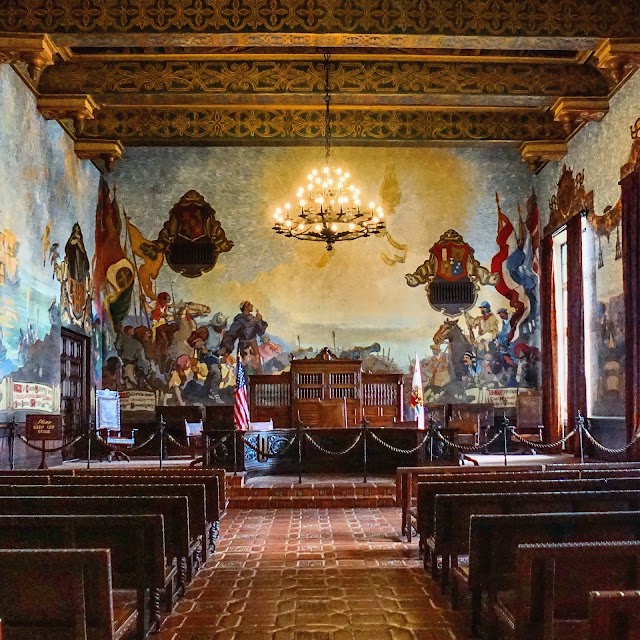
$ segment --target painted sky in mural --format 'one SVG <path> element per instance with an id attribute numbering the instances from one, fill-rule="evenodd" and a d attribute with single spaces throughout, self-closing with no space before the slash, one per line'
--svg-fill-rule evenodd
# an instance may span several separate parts
<path id="1" fill-rule="evenodd" d="M 300 242 L 277 235 L 271 229 L 275 208 L 295 199 L 296 190 L 322 158 L 318 149 L 294 148 L 130 149 L 109 183 L 117 186 L 117 201 L 131 222 L 131 237 L 122 232 L 122 244 L 155 243 L 171 209 L 190 189 L 199 193 L 210 203 L 234 248 L 220 255 L 213 270 L 197 278 L 186 278 L 155 261 L 154 252 L 137 253 L 136 264 L 157 274 L 139 300 L 139 286 L 135 284 L 130 313 L 115 333 L 113 324 L 105 343 L 105 376 L 120 385 L 163 390 L 165 402 L 228 402 L 233 383 L 233 357 L 239 345 L 249 371 L 277 373 L 287 367 L 290 355 L 314 354 L 325 345 L 346 356 L 363 358 L 366 369 L 409 372 L 417 353 L 425 370 L 432 365 L 434 337 L 447 317 L 430 307 L 425 290 L 408 288 L 404 276 L 424 262 L 430 248 L 447 229 L 455 229 L 472 246 L 479 263 L 488 269 L 499 252 L 496 192 L 510 229 L 503 238 L 508 256 L 523 249 L 525 239 L 518 222 L 518 203 L 524 220 L 533 180 L 513 149 L 379 149 L 341 148 L 335 152 L 335 164 L 343 164 L 365 199 L 378 201 L 387 212 L 387 235 L 340 244 L 329 254 L 321 243 Z M 494 285 L 481 286 L 476 307 L 457 319 L 477 366 L 449 396 L 470 401 L 480 399 L 483 392 L 473 387 L 517 386 L 518 362 L 534 355 L 513 352 L 519 342 L 538 349 L 534 310 L 516 335 L 509 322 L 516 309 Z M 496 340 L 504 322 L 497 310 L 505 307 L 510 336 L 507 358 L 514 359 L 507 368 L 492 361 L 487 349 L 480 351 L 469 329 L 488 310 L 499 330 L 485 333 L 489 343 Z M 167 353 L 157 354 L 158 342 L 146 314 L 155 311 L 171 325 L 172 337 Z M 438 348 L 440 359 L 450 358 L 449 342 L 444 338 Z M 528 296 L 519 283 L 509 280 L 516 296 Z M 453 363 L 448 363 L 450 381 L 458 382 Z M 516 263 L 510 271 L 515 278 L 525 266 Z M 243 334 L 254 346 L 243 354 Z M 533 265 L 529 241 L 529 254 L 522 262 Z M 240 339 L 230 344 L 230 334 Z"/>
<path id="2" fill-rule="evenodd" d="M 88 275 L 87 261 L 93 250 L 93 224 L 98 171 L 89 163 L 81 163 L 74 155 L 72 142 L 56 123 L 46 121 L 36 112 L 34 97 L 8 65 L 0 65 L 0 100 L 3 116 L 0 120 L 0 209 L 0 379 L 10 374 L 14 379 L 56 385 L 59 380 L 59 326 L 63 323 L 81 330 L 91 330 L 90 299 L 80 290 L 88 284 L 82 279 Z M 79 251 L 77 240 L 84 230 L 86 235 Z"/>

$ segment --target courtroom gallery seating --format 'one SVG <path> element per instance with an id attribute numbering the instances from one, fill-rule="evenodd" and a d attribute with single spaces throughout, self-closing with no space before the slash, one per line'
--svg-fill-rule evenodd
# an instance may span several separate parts
<path id="1" fill-rule="evenodd" d="M 94 469 L 80 474 L 66 470 L 0 472 L 0 548 L 8 565 L 13 563 L 16 571 L 38 580 L 47 593 L 64 598 L 69 607 L 61 607 L 60 612 L 47 612 L 26 597 L 16 603 L 0 596 L 0 611 L 9 639 L 62 638 L 143 638 L 161 627 L 160 609 L 170 612 L 202 565 L 214 551 L 220 516 L 225 507 L 224 472 L 220 470 L 150 470 L 131 467 L 125 476 L 114 469 L 106 471 Z M 73 550 L 66 568 L 58 552 Z M 70 631 L 77 632 L 77 624 L 86 627 L 86 634 L 68 635 Z M 70 586 L 61 587 L 56 583 L 65 579 Z M 85 598 L 91 598 L 94 608 L 86 604 Z M 86 576 L 83 592 L 81 577 Z"/>
<path id="2" fill-rule="evenodd" d="M 405 477 L 403 489 L 410 485 L 409 478 L 416 477 L 418 529 L 425 552 L 424 567 L 439 577 L 442 591 L 450 593 L 453 608 L 463 607 L 468 601 L 472 635 L 485 634 L 489 637 L 539 638 L 563 640 L 595 638 L 629 640 L 638 634 L 633 605 L 639 603 L 635 594 L 640 580 L 640 463 L 615 464 L 601 463 L 586 465 L 547 465 L 548 471 L 512 472 L 509 467 L 483 472 L 478 469 L 434 471 L 430 468 L 399 470 Z M 630 591 L 621 601 L 617 618 L 614 604 L 597 594 L 611 590 Z M 403 514 L 402 524 L 409 532 L 411 523 Z"/>

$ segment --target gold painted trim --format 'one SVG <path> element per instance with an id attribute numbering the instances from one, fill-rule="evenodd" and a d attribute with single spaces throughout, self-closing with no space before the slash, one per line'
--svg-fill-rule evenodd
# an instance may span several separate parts
<path id="1" fill-rule="evenodd" d="M 523 142 L 519 149 L 522 160 L 526 163 L 533 174 L 537 174 L 549 162 L 559 162 L 565 157 L 568 151 L 568 145 L 566 141 L 531 140 Z"/>

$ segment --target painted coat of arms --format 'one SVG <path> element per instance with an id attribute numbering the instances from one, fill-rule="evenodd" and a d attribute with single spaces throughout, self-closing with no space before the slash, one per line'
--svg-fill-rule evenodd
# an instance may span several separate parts
<path id="1" fill-rule="evenodd" d="M 424 285 L 429 302 L 433 308 L 449 316 L 456 316 L 473 307 L 477 298 L 480 285 L 494 285 L 498 279 L 498 274 L 494 274 L 480 264 L 474 257 L 474 249 L 466 243 L 460 234 L 450 228 L 431 248 L 429 258 L 413 273 L 404 275 L 410 287 Z"/>

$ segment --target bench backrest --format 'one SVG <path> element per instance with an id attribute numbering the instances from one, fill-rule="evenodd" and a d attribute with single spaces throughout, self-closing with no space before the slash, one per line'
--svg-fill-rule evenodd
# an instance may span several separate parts
<path id="1" fill-rule="evenodd" d="M 450 494 L 437 496 L 435 508 L 436 512 L 435 543 L 436 552 L 452 556 L 467 554 L 469 547 L 469 533 L 471 516 L 476 515 L 531 513 L 565 513 L 599 511 L 633 511 L 640 510 L 640 490 L 616 491 L 576 491 L 520 493 Z"/>
<path id="2" fill-rule="evenodd" d="M 188 499 L 184 496 L 171 496 L 167 497 L 149 496 L 124 497 L 102 496 L 78 497 L 40 496 L 36 497 L 22 496 L 10 496 L 0 499 L 0 515 L 56 515 L 77 514 L 96 515 L 159 514 L 163 515 L 165 526 L 165 542 L 167 555 L 171 558 L 189 557 L 190 537 L 188 513 Z"/>
<path id="3" fill-rule="evenodd" d="M 640 468 L 640 461 L 632 461 L 628 462 L 597 462 L 575 463 L 556 463 L 546 464 L 545 467 L 548 470 L 568 470 L 611 469 L 629 469 Z"/>
<path id="4" fill-rule="evenodd" d="M 60 631 L 75 631 L 74 638 L 84 638 L 84 626 L 86 622 L 86 637 L 98 640 L 113 640 L 114 632 L 110 558 L 109 549 L 93 550 L 0 550 L 0 612 L 9 636 L 14 626 L 24 632 L 28 629 L 41 633 L 38 637 L 60 636 Z M 22 585 L 18 590 L 15 585 Z"/>
<path id="5" fill-rule="evenodd" d="M 620 511 L 616 512 L 598 512 L 494 515 L 473 515 L 470 520 L 469 539 L 469 584 L 471 588 L 486 588 L 490 585 L 495 590 L 512 587 L 514 578 L 518 545 L 524 543 L 547 543 L 628 540 L 640 540 L 640 511 Z"/>
<path id="6" fill-rule="evenodd" d="M 207 522 L 214 522 L 219 521 L 220 515 L 219 478 L 215 476 L 187 476 L 183 475 L 161 476 L 135 476 L 110 474 L 106 475 L 97 474 L 80 476 L 63 476 L 51 477 L 51 484 L 58 485 L 89 485 L 136 484 L 143 485 L 147 484 L 160 485 L 187 485 L 192 484 L 205 486 L 205 501 Z"/>
<path id="7" fill-rule="evenodd" d="M 515 610 L 515 637 L 540 637 L 551 638 L 564 636 L 552 634 L 557 620 L 587 620 L 589 615 L 589 602 L 590 592 L 596 590 L 623 590 L 640 588 L 640 542 L 600 542 L 594 543 L 524 544 L 519 546 L 517 554 L 517 586 Z"/>
<path id="8" fill-rule="evenodd" d="M 219 480 L 219 488 L 220 504 L 221 512 L 226 506 L 226 490 L 225 481 L 226 473 L 224 469 L 218 468 L 199 468 L 195 469 L 186 467 L 171 467 L 162 469 L 134 467 L 127 466 L 126 468 L 111 468 L 100 467 L 89 469 L 75 469 L 72 474 L 76 476 L 97 475 L 107 475 L 146 476 L 161 477 L 166 476 L 205 477 L 217 477 Z"/>
<path id="9" fill-rule="evenodd" d="M 590 629 L 589 640 L 640 640 L 640 591 L 599 591 L 591 592 L 589 605 Z"/>
<path id="10" fill-rule="evenodd" d="M 115 516 L 63 515 L 49 516 L 0 516 L 0 549 L 49 548 L 110 548 L 111 554 L 112 572 L 114 587 L 124 589 L 147 588 L 162 588 L 164 584 L 165 552 L 164 537 L 164 521 L 162 515 L 119 515 Z"/>
<path id="11" fill-rule="evenodd" d="M 206 541 L 205 492 L 203 485 L 53 485 L 49 486 L 21 485 L 0 485 L 0 496 L 97 496 L 101 497 L 106 496 L 120 497 L 140 496 L 147 497 L 186 496 L 188 501 L 189 529 L 193 537 L 202 535 Z"/>
<path id="12" fill-rule="evenodd" d="M 33 474 L 31 475 L 8 475 L 0 476 L 0 485 L 9 484 L 22 484 L 26 485 L 31 484 L 35 485 L 50 484 L 50 476 L 38 475 Z"/>
<path id="13" fill-rule="evenodd" d="M 435 523 L 435 512 L 434 508 L 436 495 L 455 494 L 508 493 L 558 491 L 601 491 L 622 489 L 632 490 L 640 487 L 640 479 L 632 478 L 621 479 L 615 478 L 602 479 L 538 480 L 490 481 L 485 482 L 477 481 L 458 483 L 446 483 L 440 482 L 422 483 L 418 484 L 418 527 L 421 535 L 429 536 L 433 535 Z"/>

